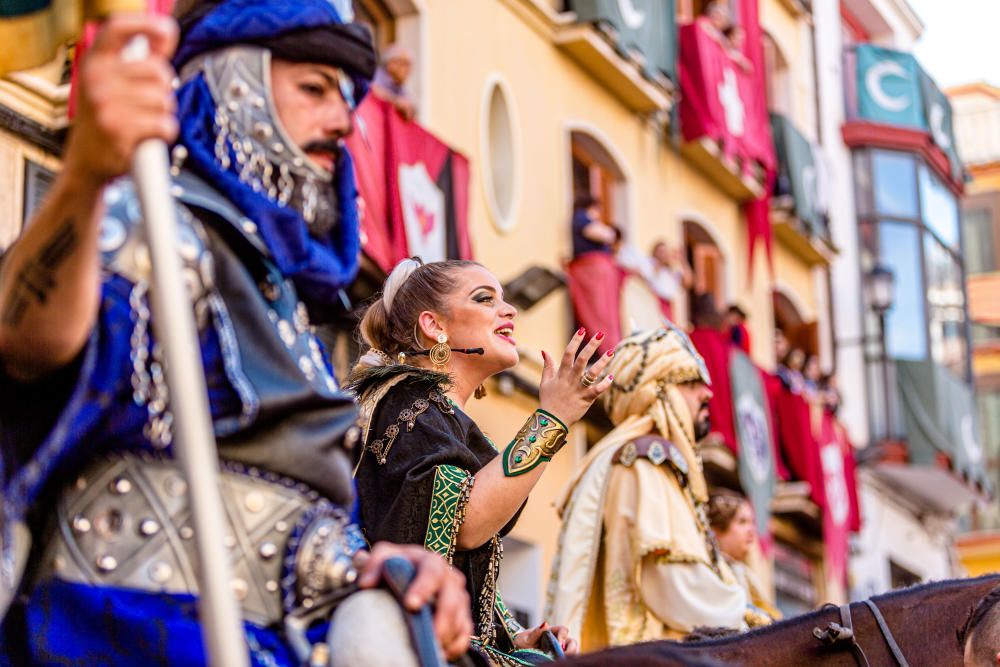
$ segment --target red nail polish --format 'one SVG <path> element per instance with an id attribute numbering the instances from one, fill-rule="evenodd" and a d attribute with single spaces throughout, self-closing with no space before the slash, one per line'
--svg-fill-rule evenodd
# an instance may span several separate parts
<path id="1" fill-rule="evenodd" d="M 611 357 L 614 355 L 614 350 L 612 349 L 607 351 L 606 356 Z"/>
<path id="2" fill-rule="evenodd" d="M 577 332 L 577 335 L 581 336 L 586 334 L 586 330 L 584 327 L 580 327 Z"/>
<path id="3" fill-rule="evenodd" d="M 595 337 L 597 340 L 601 340 L 603 339 L 605 334 L 603 332 L 599 332 Z"/>

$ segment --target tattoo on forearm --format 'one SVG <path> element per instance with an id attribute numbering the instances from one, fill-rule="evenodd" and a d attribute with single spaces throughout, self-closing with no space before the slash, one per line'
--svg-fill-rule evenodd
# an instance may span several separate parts
<path id="1" fill-rule="evenodd" d="M 67 219 L 37 255 L 26 262 L 17 275 L 8 300 L 3 309 L 2 320 L 5 325 L 13 327 L 18 326 L 32 303 L 43 305 L 47 302 L 50 293 L 56 285 L 55 274 L 59 266 L 68 258 L 78 242 L 78 235 L 72 219 Z"/>

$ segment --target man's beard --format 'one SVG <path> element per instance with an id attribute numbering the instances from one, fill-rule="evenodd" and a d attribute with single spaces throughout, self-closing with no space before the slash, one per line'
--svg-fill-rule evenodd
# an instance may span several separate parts
<path id="1" fill-rule="evenodd" d="M 694 431 L 695 441 L 698 442 L 708 436 L 711 431 L 711 422 L 709 414 L 706 411 L 703 417 L 699 419 L 697 419 L 694 425 Z"/>

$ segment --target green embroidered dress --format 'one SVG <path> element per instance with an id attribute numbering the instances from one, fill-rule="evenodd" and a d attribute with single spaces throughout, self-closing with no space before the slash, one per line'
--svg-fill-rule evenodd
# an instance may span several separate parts
<path id="1" fill-rule="evenodd" d="M 496 536 L 478 548 L 466 551 L 456 549 L 457 535 L 464 519 L 465 509 L 475 481 L 475 474 L 499 453 L 475 423 L 444 396 L 449 377 L 401 364 L 363 372 L 351 386 L 360 398 L 363 435 L 355 474 L 363 529 L 370 544 L 380 541 L 421 544 L 445 557 L 466 576 L 476 630 L 474 646 L 481 655 L 498 665 L 529 665 L 549 661 L 543 652 L 514 650 L 513 635 L 522 629 L 503 603 L 496 586 L 502 550 L 500 539 L 515 525 L 517 514 Z"/>

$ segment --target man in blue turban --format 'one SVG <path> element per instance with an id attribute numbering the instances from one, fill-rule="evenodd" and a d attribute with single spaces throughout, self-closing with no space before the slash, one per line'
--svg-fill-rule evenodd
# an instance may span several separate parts
<path id="1" fill-rule="evenodd" d="M 197 578 L 186 485 L 173 456 L 170 390 L 164 382 L 163 356 L 150 322 L 150 261 L 134 187 L 125 175 L 139 142 L 154 137 L 171 143 L 181 258 L 197 326 L 222 468 L 221 485 L 235 593 L 242 608 L 247 643 L 254 665 L 299 665 L 320 659 L 333 600 L 355 587 L 375 586 L 381 561 L 400 554 L 418 568 L 406 603 L 412 608 L 436 598 L 435 631 L 448 656 L 464 653 L 472 627 L 463 580 L 437 557 L 415 547 L 377 545 L 368 559 L 356 556 L 363 542 L 349 514 L 353 495 L 349 458 L 356 413 L 352 399 L 341 393 L 313 327 L 339 316 L 344 290 L 357 272 L 360 245 L 352 162 L 341 141 L 351 130 L 351 111 L 364 94 L 376 63 L 368 32 L 351 22 L 350 1 L 215 0 L 203 2 L 179 17 L 181 30 L 169 19 L 133 15 L 112 17 L 103 28 L 79 71 L 78 114 L 64 153 L 64 166 L 41 209 L 0 263 L 0 538 L 0 611 L 7 606 L 0 664 L 139 665 L 202 664 L 205 660 L 196 612 Z M 122 49 L 140 34 L 149 40 L 151 56 L 140 63 L 121 58 Z"/>

